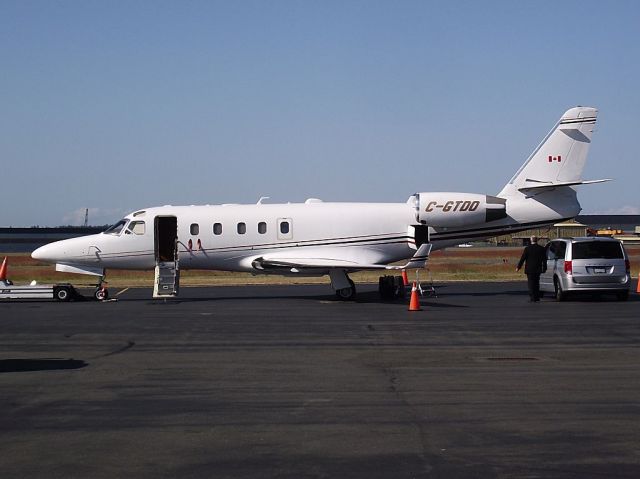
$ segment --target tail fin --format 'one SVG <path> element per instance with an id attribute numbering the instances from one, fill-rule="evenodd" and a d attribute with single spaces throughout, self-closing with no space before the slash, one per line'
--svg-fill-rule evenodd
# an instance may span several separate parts
<path id="1" fill-rule="evenodd" d="M 582 181 L 582 174 L 590 144 L 597 115 L 597 109 L 589 107 L 576 107 L 568 110 L 564 113 L 558 122 L 538 146 L 498 196 L 504 196 L 514 193 L 514 189 L 523 192 L 545 190 L 560 187 L 599 182 L 608 180 Z"/>

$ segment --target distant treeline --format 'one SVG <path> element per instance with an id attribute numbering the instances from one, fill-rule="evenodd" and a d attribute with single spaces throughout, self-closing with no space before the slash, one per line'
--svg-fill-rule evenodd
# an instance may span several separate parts
<path id="1" fill-rule="evenodd" d="M 44 227 L 37 226 L 27 227 L 0 227 L 0 234 L 47 234 L 51 233 L 68 234 L 92 234 L 101 232 L 108 228 L 109 225 L 95 226 L 70 226 Z"/>
<path id="2" fill-rule="evenodd" d="M 108 224 L 103 226 L 91 226 L 85 227 L 71 226 L 49 227 L 4 227 L 0 228 L 0 252 L 7 253 L 21 253 L 30 252 L 41 246 L 55 241 L 93 234 L 99 233 L 108 228 Z"/>

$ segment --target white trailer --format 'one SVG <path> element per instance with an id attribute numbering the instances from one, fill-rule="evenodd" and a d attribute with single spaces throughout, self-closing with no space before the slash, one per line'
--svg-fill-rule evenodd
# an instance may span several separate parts
<path id="1" fill-rule="evenodd" d="M 0 279 L 0 299 L 54 299 L 60 301 L 68 301 L 75 297 L 78 297 L 76 290 L 71 284 L 66 283 L 51 285 L 40 285 L 36 284 L 15 286 L 10 280 Z"/>

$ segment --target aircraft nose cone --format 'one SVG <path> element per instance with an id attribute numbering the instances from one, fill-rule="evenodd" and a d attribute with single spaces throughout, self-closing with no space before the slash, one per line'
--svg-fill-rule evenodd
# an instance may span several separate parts
<path id="1" fill-rule="evenodd" d="M 87 250 L 91 251 L 92 247 L 99 251 L 98 246 L 89 246 L 94 244 L 94 236 L 85 236 L 82 237 L 66 239 L 47 244 L 33 251 L 31 255 L 33 259 L 39 260 L 51 263 L 65 263 L 70 261 L 74 263 L 82 262 L 87 259 Z"/>
<path id="2" fill-rule="evenodd" d="M 36 260 L 47 261 L 52 261 L 52 249 L 49 245 L 45 245 L 38 248 L 31 253 L 31 257 Z"/>
<path id="3" fill-rule="evenodd" d="M 51 263 L 54 263 L 65 260 L 67 256 L 69 247 L 69 240 L 62 240 L 48 244 L 36 249 L 31 255 L 33 259 L 39 260 Z"/>

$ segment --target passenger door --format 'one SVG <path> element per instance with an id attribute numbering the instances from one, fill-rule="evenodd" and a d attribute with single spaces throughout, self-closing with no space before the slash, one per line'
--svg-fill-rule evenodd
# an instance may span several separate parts
<path id="1" fill-rule="evenodd" d="M 564 258 L 566 250 L 566 243 L 563 241 L 552 241 L 546 245 L 547 270 L 541 274 L 540 283 L 541 290 L 549 292 L 555 292 L 554 279 L 555 275 L 560 271 L 564 271 Z"/>
<path id="2" fill-rule="evenodd" d="M 546 292 L 553 291 L 553 272 L 555 260 L 555 251 L 556 247 L 555 242 L 550 242 L 545 246 L 546 264 L 546 271 L 541 274 L 540 279 L 540 290 Z"/>
<path id="3" fill-rule="evenodd" d="M 154 223 L 155 255 L 156 264 L 153 297 L 158 298 L 174 297 L 178 294 L 179 288 L 179 264 L 177 250 L 177 218 L 174 216 L 157 216 Z"/>

